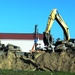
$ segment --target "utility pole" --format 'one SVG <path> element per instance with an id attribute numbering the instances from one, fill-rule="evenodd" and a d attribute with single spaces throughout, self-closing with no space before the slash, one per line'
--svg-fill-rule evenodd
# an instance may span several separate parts
<path id="1" fill-rule="evenodd" d="M 34 38 L 35 50 L 36 50 L 38 39 L 38 30 L 37 26 L 39 25 L 35 25 L 35 27 Z"/>

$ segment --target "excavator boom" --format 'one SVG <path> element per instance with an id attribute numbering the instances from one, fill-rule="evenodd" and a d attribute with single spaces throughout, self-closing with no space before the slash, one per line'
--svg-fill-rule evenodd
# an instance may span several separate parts
<path id="1" fill-rule="evenodd" d="M 49 32 L 51 29 L 53 23 L 55 19 L 56 12 L 56 8 L 55 10 L 54 8 L 49 16 L 47 26 L 45 32 L 48 33 L 49 33 Z"/>

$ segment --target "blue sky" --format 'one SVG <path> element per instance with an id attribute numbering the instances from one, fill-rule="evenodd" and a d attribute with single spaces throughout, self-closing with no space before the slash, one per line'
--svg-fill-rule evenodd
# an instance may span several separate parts
<path id="1" fill-rule="evenodd" d="M 75 28 L 74 30 L 75 26 L 75 0 L 0 0 L 0 33 L 33 33 L 34 31 L 34 27 L 36 23 L 38 25 L 39 33 L 43 33 L 45 31 L 47 24 L 48 18 L 52 9 L 57 8 L 58 11 L 64 20 L 67 24 L 68 25 L 71 37 L 71 38 L 75 38 Z M 64 35 L 63 36 L 63 32 L 61 28 L 56 21 L 54 21 L 51 31 L 52 34 L 55 39 L 59 38 L 58 37 L 62 39 L 63 39 Z"/>

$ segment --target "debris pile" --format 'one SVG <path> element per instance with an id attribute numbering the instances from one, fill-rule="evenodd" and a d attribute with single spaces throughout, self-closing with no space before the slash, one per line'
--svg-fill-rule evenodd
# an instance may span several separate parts
<path id="1" fill-rule="evenodd" d="M 4 51 L 0 50 L 0 69 L 6 69 L 21 70 L 32 70 L 32 71 L 36 70 L 40 70 L 53 71 L 68 71 L 75 72 L 75 47 L 73 43 L 67 42 L 69 43 L 65 43 L 59 44 L 54 48 L 55 52 L 47 51 L 42 51 L 38 52 L 38 51 L 30 53 L 30 52 L 28 53 L 19 51 L 19 50 L 16 51 L 12 48 L 7 47 L 9 48 L 6 52 L 5 50 L 7 46 L 6 47 L 5 46 L 3 50 Z M 19 46 L 18 48 L 20 48 Z"/>

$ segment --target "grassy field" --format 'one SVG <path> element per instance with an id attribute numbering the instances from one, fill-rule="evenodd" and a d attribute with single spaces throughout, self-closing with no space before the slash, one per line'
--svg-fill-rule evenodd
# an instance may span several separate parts
<path id="1" fill-rule="evenodd" d="M 73 73 L 69 72 L 57 72 L 45 71 L 28 71 L 16 70 L 0 70 L 0 75 L 75 75 L 75 73 L 71 72 Z"/>

